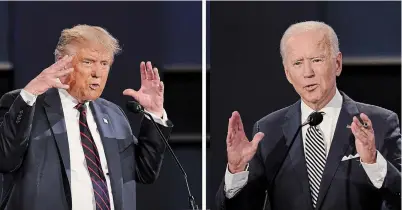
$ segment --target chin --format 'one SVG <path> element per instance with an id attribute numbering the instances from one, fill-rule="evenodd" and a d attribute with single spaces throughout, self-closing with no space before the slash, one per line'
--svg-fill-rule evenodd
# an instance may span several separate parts
<path id="1" fill-rule="evenodd" d="M 313 93 L 309 93 L 305 94 L 305 95 L 304 99 L 310 103 L 313 103 L 314 104 L 320 101 L 322 97 L 323 96 L 319 93 L 311 92 Z"/>
<path id="2" fill-rule="evenodd" d="M 85 93 L 83 98 L 85 99 L 83 100 L 89 101 L 93 101 L 97 99 L 101 96 L 102 92 L 97 91 L 93 91 L 91 90 Z"/>

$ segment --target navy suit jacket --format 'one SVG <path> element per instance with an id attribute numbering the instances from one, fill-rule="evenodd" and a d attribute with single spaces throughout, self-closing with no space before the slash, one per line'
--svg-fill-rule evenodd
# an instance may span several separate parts
<path id="1" fill-rule="evenodd" d="M 0 128 L 0 172 L 4 174 L 2 207 L 8 210 L 64 210 L 71 209 L 70 172 L 69 150 L 67 134 L 62 107 L 57 89 L 51 89 L 39 96 L 32 107 L 26 104 L 19 94 L 20 90 L 13 91 L 4 95 L 0 100 L 1 121 Z M 115 210 L 136 210 L 136 182 L 145 183 L 152 183 L 157 179 L 162 162 L 165 146 L 151 122 L 147 119 L 142 120 L 140 131 L 137 139 L 133 134 L 126 116 L 118 106 L 106 100 L 100 98 L 90 103 L 90 104 L 100 135 L 108 165 Z M 169 127 L 159 126 L 168 139 L 172 125 L 168 120 Z"/>
<path id="2" fill-rule="evenodd" d="M 355 102 L 342 92 L 343 102 L 333 139 L 327 159 L 320 188 L 316 209 L 325 210 L 364 210 L 401 209 L 401 136 L 398 116 L 393 112 L 376 106 Z M 259 131 L 263 132 L 265 136 L 259 144 L 256 154 L 250 162 L 248 181 L 245 187 L 230 199 L 225 198 L 223 180 L 216 197 L 218 209 L 224 209 L 231 210 L 235 209 L 260 210 L 264 209 L 281 210 L 313 210 L 310 193 L 301 132 L 297 136 L 275 180 L 271 182 L 280 162 L 285 156 L 286 151 L 301 122 L 300 99 L 297 103 L 268 115 L 258 121 L 254 127 L 254 134 Z M 387 161 L 387 173 L 382 187 L 378 189 L 372 184 L 365 171 L 361 165 L 358 158 L 345 161 L 341 161 L 342 157 L 356 154 L 355 139 L 350 129 L 345 126 L 351 124 L 353 116 L 364 112 L 372 121 L 375 134 L 375 142 L 377 150 L 382 154 Z"/>

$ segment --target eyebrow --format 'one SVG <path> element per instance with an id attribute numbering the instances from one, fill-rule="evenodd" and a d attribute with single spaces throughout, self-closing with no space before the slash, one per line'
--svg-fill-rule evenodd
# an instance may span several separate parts
<path id="1" fill-rule="evenodd" d="M 83 57 L 82 60 L 85 60 L 94 62 L 95 60 L 95 59 L 87 57 Z"/>
<path id="2" fill-rule="evenodd" d="M 97 61 L 93 58 L 86 57 L 82 58 L 82 60 L 86 60 L 89 61 L 93 62 Z M 100 60 L 100 62 L 104 62 L 111 63 L 112 61 L 105 59 L 107 60 Z"/>
<path id="3" fill-rule="evenodd" d="M 310 60 L 312 59 L 317 58 L 325 58 L 325 56 L 326 55 L 323 54 L 319 55 L 305 58 Z M 295 59 L 293 59 L 292 62 L 300 61 L 306 59 L 303 57 Z"/>
<path id="4" fill-rule="evenodd" d="M 309 59 L 320 58 L 325 58 L 325 55 L 323 54 L 320 55 L 311 57 L 309 57 Z"/>

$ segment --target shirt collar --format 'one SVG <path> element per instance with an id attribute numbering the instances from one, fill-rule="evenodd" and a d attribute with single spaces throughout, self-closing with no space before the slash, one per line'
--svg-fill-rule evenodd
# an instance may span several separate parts
<path id="1" fill-rule="evenodd" d="M 62 104 L 67 105 L 65 106 L 73 108 L 79 103 L 77 99 L 70 95 L 67 91 L 68 90 L 62 89 L 58 89 Z M 86 105 L 87 105 L 88 102 L 83 103 Z"/>
<path id="2" fill-rule="evenodd" d="M 330 116 L 334 115 L 336 110 L 341 109 L 343 101 L 342 95 L 340 93 L 336 87 L 336 92 L 334 96 L 328 104 L 324 106 L 321 110 L 318 111 L 323 112 L 326 114 L 323 116 Z M 301 100 L 301 106 L 302 122 L 305 122 L 310 114 L 315 111 L 315 110 L 311 108 Z"/>

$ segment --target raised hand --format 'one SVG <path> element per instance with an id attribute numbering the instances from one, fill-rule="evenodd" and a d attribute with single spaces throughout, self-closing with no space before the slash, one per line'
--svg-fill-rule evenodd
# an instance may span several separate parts
<path id="1" fill-rule="evenodd" d="M 361 112 L 360 117 L 363 121 L 363 122 L 367 123 L 367 128 L 364 128 L 357 118 L 358 117 L 353 117 L 353 121 L 351 125 L 351 130 L 353 134 L 355 137 L 355 141 L 356 149 L 359 155 L 360 155 L 361 161 L 365 163 L 372 164 L 376 162 L 376 152 L 375 137 L 374 132 L 371 121 L 368 117 L 368 116 Z"/>
<path id="2" fill-rule="evenodd" d="M 131 96 L 143 106 L 145 110 L 152 113 L 162 118 L 164 110 L 163 106 L 164 100 L 164 85 L 162 81 L 160 81 L 159 73 L 157 68 L 153 68 L 151 62 L 148 61 L 147 63 L 141 62 L 140 66 L 141 78 L 141 85 L 140 90 L 136 91 L 132 89 L 127 89 L 123 91 L 124 96 L 125 95 Z"/>
<path id="3" fill-rule="evenodd" d="M 40 95 L 47 91 L 48 89 L 53 88 L 59 88 L 68 89 L 69 85 L 62 84 L 58 78 L 63 77 L 71 73 L 75 69 L 66 67 L 70 66 L 73 56 L 66 55 L 55 63 L 41 72 L 41 73 L 27 84 L 24 88 L 24 90 L 34 95 Z"/>
<path id="4" fill-rule="evenodd" d="M 251 143 L 246 137 L 240 115 L 237 111 L 233 112 L 228 124 L 228 130 L 226 142 L 227 142 L 228 167 L 231 173 L 236 173 L 240 172 L 244 170 L 247 164 L 252 158 L 255 154 L 259 143 L 264 136 L 265 135 L 261 132 L 256 133 Z"/>

